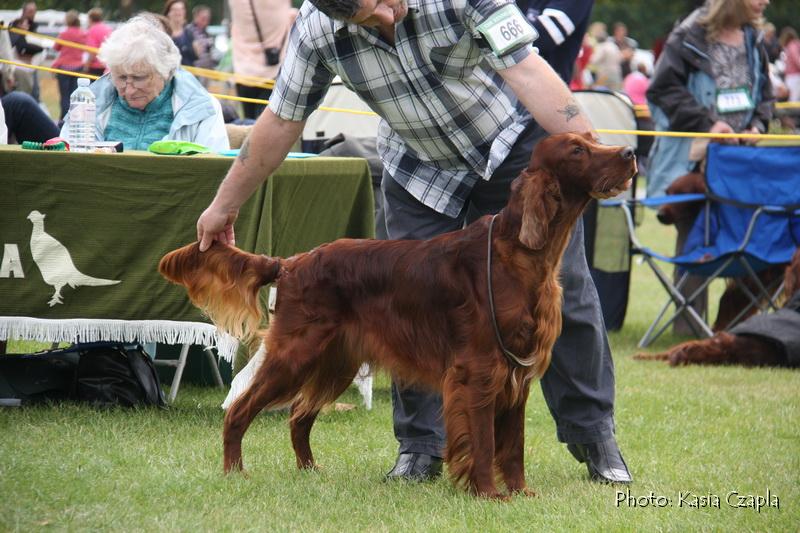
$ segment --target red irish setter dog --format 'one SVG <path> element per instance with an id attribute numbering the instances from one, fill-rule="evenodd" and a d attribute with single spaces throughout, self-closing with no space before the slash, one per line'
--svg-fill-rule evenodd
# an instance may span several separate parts
<path id="1" fill-rule="evenodd" d="M 201 254 L 196 243 L 166 254 L 158 268 L 171 281 L 185 286 L 193 303 L 205 311 L 217 325 L 237 336 L 256 331 L 260 322 L 258 290 L 267 283 L 277 283 L 276 312 L 263 336 L 267 354 L 249 389 L 229 408 L 224 421 L 224 471 L 242 469 L 242 436 L 261 409 L 291 404 L 290 433 L 298 468 L 315 468 L 308 437 L 320 409 L 337 398 L 349 385 L 364 360 L 388 370 L 404 384 L 420 385 L 442 392 L 447 442 L 445 457 L 452 479 L 481 497 L 506 499 L 496 486 L 496 470 L 510 492 L 528 492 L 524 481 L 523 454 L 524 410 L 532 378 L 541 376 L 549 365 L 552 347 L 561 329 L 561 290 L 558 280 L 560 261 L 573 227 L 591 197 L 611 197 L 625 189 L 636 172 L 635 156 L 631 148 L 603 146 L 581 134 L 562 134 L 543 139 L 534 152 L 530 165 L 512 184 L 509 204 L 494 218 L 487 215 L 466 228 L 425 241 L 340 240 L 285 259 L 250 254 L 217 243 Z M 495 332 L 495 320 L 504 346 L 529 366 L 519 366 L 504 355 Z M 493 267 L 487 273 L 487 249 L 490 245 Z M 496 316 L 490 311 L 489 274 Z"/>
<path id="2" fill-rule="evenodd" d="M 660 360 L 667 361 L 673 366 L 694 364 L 717 365 L 768 366 L 785 366 L 790 364 L 784 348 L 775 343 L 754 335 L 738 335 L 722 331 L 709 338 L 681 343 L 667 351 L 655 354 L 640 353 L 633 357 L 637 360 Z M 789 300 L 800 288 L 800 248 L 794 254 L 790 265 L 785 269 L 784 286 L 784 293 Z"/>

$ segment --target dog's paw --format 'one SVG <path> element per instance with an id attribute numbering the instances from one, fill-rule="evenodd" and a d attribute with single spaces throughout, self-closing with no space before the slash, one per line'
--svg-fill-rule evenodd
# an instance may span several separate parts
<path id="1" fill-rule="evenodd" d="M 530 498 L 536 497 L 538 496 L 536 492 L 528 487 L 525 487 L 521 489 L 517 489 L 512 491 L 514 495 L 518 495 L 526 497 L 532 497 Z"/>

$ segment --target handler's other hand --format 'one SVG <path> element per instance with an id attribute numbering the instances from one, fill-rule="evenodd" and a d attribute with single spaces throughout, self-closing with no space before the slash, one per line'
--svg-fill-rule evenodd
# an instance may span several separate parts
<path id="1" fill-rule="evenodd" d="M 230 211 L 222 210 L 216 207 L 212 204 L 202 213 L 197 222 L 197 238 L 200 243 L 199 249 L 202 253 L 207 250 L 215 240 L 223 244 L 235 246 L 235 236 L 233 224 L 238 216 L 238 210 Z"/>

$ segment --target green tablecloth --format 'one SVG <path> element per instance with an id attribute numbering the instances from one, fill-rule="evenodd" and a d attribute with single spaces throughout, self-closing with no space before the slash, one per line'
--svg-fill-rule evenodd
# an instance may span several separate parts
<path id="1" fill-rule="evenodd" d="M 210 201 L 233 159 L 214 156 L 171 157 L 142 153 L 108 154 L 84 154 L 24 151 L 15 146 L 0 148 L 0 243 L 4 244 L 0 270 L 0 338 L 27 338 L 46 341 L 132 340 L 170 342 L 215 343 L 215 331 L 185 297 L 185 289 L 167 283 L 155 270 L 163 254 L 196 239 L 195 220 Z M 236 227 L 238 247 L 252 252 L 284 256 L 300 252 L 340 237 L 372 237 L 374 232 L 372 188 L 366 160 L 346 158 L 311 158 L 286 161 L 242 208 Z M 63 303 L 50 304 L 58 283 L 66 283 L 60 292 Z M 36 211 L 45 216 L 37 232 Z"/>

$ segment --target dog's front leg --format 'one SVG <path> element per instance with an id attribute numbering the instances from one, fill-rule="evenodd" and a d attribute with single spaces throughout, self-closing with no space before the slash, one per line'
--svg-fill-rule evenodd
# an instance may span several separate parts
<path id="1" fill-rule="evenodd" d="M 447 437 L 446 459 L 451 476 L 456 483 L 464 483 L 474 494 L 487 498 L 508 499 L 497 490 L 494 474 L 494 396 L 489 392 L 491 388 L 487 379 L 481 379 L 468 369 L 460 366 L 451 368 L 446 374 L 443 381 L 444 420 Z"/>
<path id="2" fill-rule="evenodd" d="M 495 462 L 499 467 L 508 490 L 512 493 L 520 493 L 530 496 L 535 496 L 535 492 L 527 488 L 524 473 L 524 419 L 525 407 L 528 394 L 527 389 L 519 403 L 506 410 L 497 413 L 495 420 Z"/>
<path id="3" fill-rule="evenodd" d="M 494 461 L 495 449 L 494 421 L 495 403 L 486 391 L 479 391 L 473 390 L 470 407 L 467 414 L 471 431 L 471 444 L 473 459 L 472 468 L 469 474 L 469 484 L 472 491 L 479 496 L 492 499 L 508 499 L 508 496 L 501 494 L 498 490 L 495 483 Z"/>

